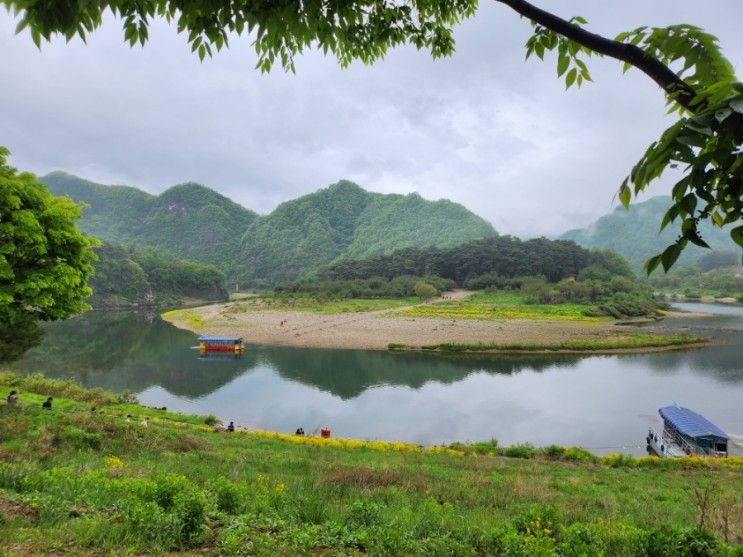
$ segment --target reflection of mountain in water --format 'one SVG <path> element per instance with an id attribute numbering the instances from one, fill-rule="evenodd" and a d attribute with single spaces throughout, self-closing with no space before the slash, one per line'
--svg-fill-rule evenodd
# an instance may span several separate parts
<path id="1" fill-rule="evenodd" d="M 481 371 L 502 374 L 516 373 L 524 369 L 539 371 L 549 367 L 574 365 L 578 358 L 574 356 L 497 356 L 481 357 L 417 353 L 393 353 L 376 351 L 263 348 L 262 353 L 266 360 L 282 377 L 313 386 L 345 399 L 355 398 L 369 388 L 381 385 L 402 385 L 417 389 L 421 388 L 428 380 L 448 384 L 460 381 L 470 374 Z"/>
<path id="2" fill-rule="evenodd" d="M 235 360 L 200 360 L 191 348 L 195 343 L 195 334 L 172 327 L 154 315 L 126 312 L 91 312 L 80 317 L 47 326 L 42 344 L 31 350 L 13 368 L 22 373 L 41 373 L 50 377 L 74 379 L 89 387 L 100 387 L 117 392 L 125 390 L 140 392 L 152 386 L 160 386 L 175 395 L 191 398 L 201 397 L 217 390 L 238 376 L 262 365 L 276 370 L 283 378 L 319 388 L 344 399 L 354 398 L 370 387 L 381 385 L 402 385 L 417 389 L 429 381 L 453 383 L 474 372 L 515 373 L 524 369 L 541 370 L 551 366 L 570 366 L 578 359 L 573 356 L 520 356 L 484 357 L 346 350 L 330 350 L 272 347 L 248 347 L 242 358 Z"/>
<path id="3" fill-rule="evenodd" d="M 704 328 L 706 329 L 690 329 L 690 333 L 712 339 L 716 344 L 712 346 L 692 350 L 667 352 L 644 357 L 644 364 L 654 371 L 660 373 L 675 373 L 684 369 L 692 369 L 697 373 L 707 375 L 723 382 L 738 383 L 743 381 L 743 360 L 741 352 L 743 345 L 743 332 L 726 330 L 722 331 Z"/>
<path id="4" fill-rule="evenodd" d="M 198 359 L 195 351 L 190 349 L 195 343 L 195 335 L 165 323 L 156 316 L 138 313 L 112 312 L 89 312 L 83 316 L 50 325 L 45 329 L 45 337 L 41 345 L 29 351 L 13 368 L 22 373 L 42 373 L 49 377 L 74 379 L 89 387 L 97 386 L 116 392 L 127 390 L 138 392 L 154 385 L 160 385 L 173 394 L 194 398 L 213 392 L 242 372 L 255 366 L 255 357 L 249 353 L 239 360 L 203 361 Z"/>
<path id="5" fill-rule="evenodd" d="M 248 347 L 241 359 L 200 360 L 191 348 L 196 342 L 194 334 L 174 327 L 153 315 L 118 312 L 91 312 L 83 316 L 47 326 L 42 344 L 30 350 L 13 368 L 23 373 L 42 373 L 50 377 L 74 379 L 87 386 L 98 386 L 117 392 L 128 390 L 139 392 L 153 386 L 160 386 L 176 396 L 198 398 L 220 389 L 237 377 L 260 367 L 273 368 L 281 377 L 320 389 L 344 399 L 357 397 L 369 388 L 381 385 L 398 385 L 419 389 L 429 380 L 451 385 L 472 373 L 514 374 L 524 370 L 540 371 L 554 367 L 571 367 L 580 360 L 580 356 L 561 355 L 479 356 L 344 350 L 331 350 L 273 347 Z M 634 356 L 615 356 L 661 373 L 670 374 L 689 368 L 725 382 L 743 382 L 741 351 L 743 331 L 730 329 L 728 320 L 724 320 L 724 330 L 712 329 L 699 333 L 724 341 L 724 345 L 695 350 Z M 659 327 L 673 333 L 684 322 L 670 321 Z M 695 320 L 693 326 L 714 326 L 715 321 Z"/>

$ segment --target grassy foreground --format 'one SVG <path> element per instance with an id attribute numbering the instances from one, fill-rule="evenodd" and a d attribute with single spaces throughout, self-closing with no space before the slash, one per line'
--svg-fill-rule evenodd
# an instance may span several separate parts
<path id="1" fill-rule="evenodd" d="M 579 449 L 515 447 L 500 450 L 495 443 L 427 448 L 407 444 L 299 437 L 263 432 L 224 433 L 206 425 L 204 419 L 141 407 L 100 391 L 88 391 L 69 383 L 1 373 L 0 386 L 4 393 L 12 387 L 20 392 L 19 406 L 0 405 L 0 554 L 146 554 L 170 552 L 235 555 L 743 555 L 743 459 L 733 458 L 722 461 L 637 459 L 617 455 L 597 458 Z M 43 411 L 40 404 L 48 395 L 55 396 L 53 411 Z M 147 427 L 140 422 L 147 415 L 151 420 Z"/>

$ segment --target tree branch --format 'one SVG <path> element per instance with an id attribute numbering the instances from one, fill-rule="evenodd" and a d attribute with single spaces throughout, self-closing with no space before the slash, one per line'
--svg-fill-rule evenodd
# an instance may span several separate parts
<path id="1" fill-rule="evenodd" d="M 521 15 L 547 28 L 596 52 L 630 64 L 647 75 L 661 87 L 668 95 L 672 95 L 675 101 L 692 112 L 697 112 L 703 107 L 703 103 L 693 103 L 696 94 L 695 90 L 680 78 L 668 67 L 636 46 L 612 40 L 586 30 L 561 18 L 539 8 L 524 0 L 494 0 L 508 6 Z"/>

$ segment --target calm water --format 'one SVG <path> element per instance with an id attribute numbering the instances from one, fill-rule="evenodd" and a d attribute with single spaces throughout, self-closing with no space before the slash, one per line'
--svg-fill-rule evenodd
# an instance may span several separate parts
<path id="1" fill-rule="evenodd" d="M 619 356 L 499 356 L 479 357 L 249 346 L 242 359 L 199 359 L 194 349 L 196 335 L 174 328 L 153 315 L 130 313 L 95 313 L 47 327 L 45 341 L 12 367 L 25 373 L 41 372 L 50 377 L 73 378 L 85 385 L 136 393 L 142 403 L 190 413 L 210 414 L 254 428 L 292 432 L 301 425 L 309 433 L 322 424 L 332 427 L 335 436 L 409 441 L 424 444 L 496 438 L 503 444 L 518 443 L 580 445 L 600 453 L 622 451 L 642 454 L 647 426 L 657 424 L 657 408 L 675 401 L 699 411 L 743 442 L 743 308 L 679 303 L 683 309 L 716 313 L 712 318 L 676 319 L 655 327 L 660 330 L 681 329 L 715 338 L 724 344 L 691 351 Z"/>

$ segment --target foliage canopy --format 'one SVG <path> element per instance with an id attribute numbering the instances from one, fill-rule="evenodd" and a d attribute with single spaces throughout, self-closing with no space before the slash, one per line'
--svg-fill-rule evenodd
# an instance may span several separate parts
<path id="1" fill-rule="evenodd" d="M 58 320 L 81 312 L 88 307 L 84 300 L 91 292 L 87 285 L 87 281 L 93 270 L 95 240 L 80 233 L 75 223 L 81 216 L 81 208 L 67 197 L 54 197 L 31 173 L 20 173 L 5 163 L 10 151 L 0 146 L 0 261 L 0 334 L 3 338 L 1 345 L 13 346 L 12 335 L 37 336 L 32 325 L 39 320 Z"/>

